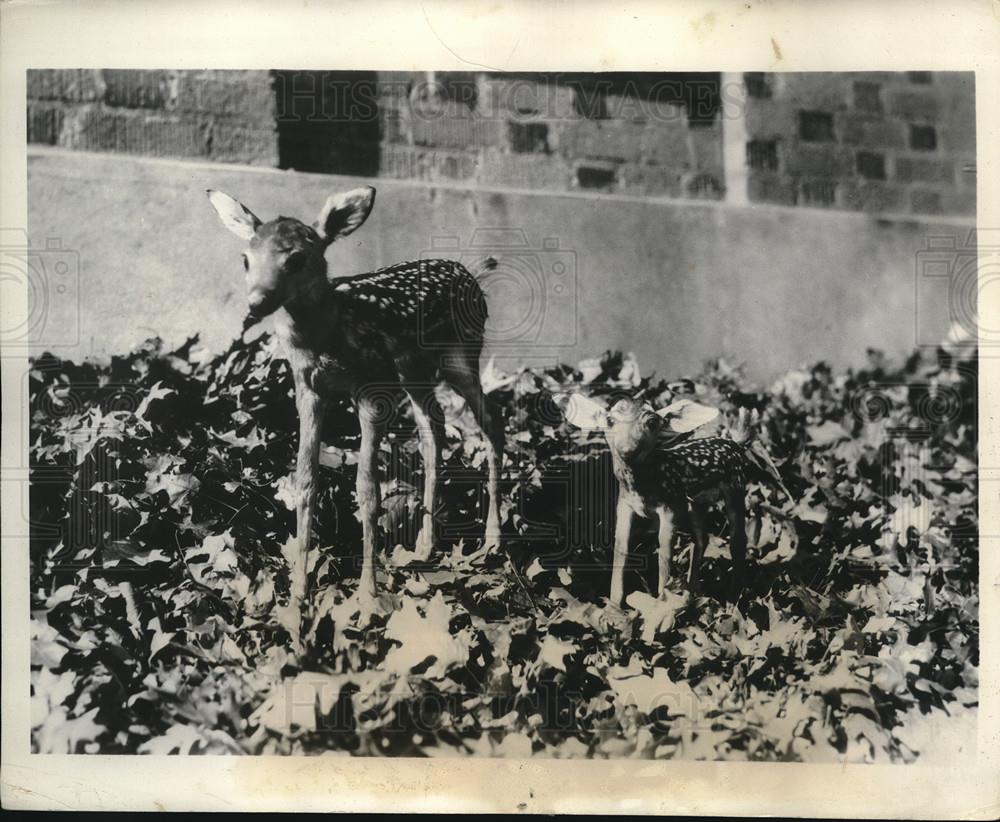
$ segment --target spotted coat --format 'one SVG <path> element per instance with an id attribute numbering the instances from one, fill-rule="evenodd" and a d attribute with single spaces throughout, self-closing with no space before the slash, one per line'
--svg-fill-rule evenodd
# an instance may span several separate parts
<path id="1" fill-rule="evenodd" d="M 748 463 L 743 446 L 724 438 L 711 437 L 692 440 L 670 447 L 653 449 L 640 459 L 624 460 L 616 457 L 614 461 L 615 473 L 621 487 L 621 491 L 635 512 L 644 516 L 652 516 L 658 504 L 665 502 L 685 503 L 691 500 L 708 502 L 718 498 L 720 486 L 741 487 L 745 484 L 748 472 Z"/>
<path id="2" fill-rule="evenodd" d="M 362 374 L 368 382 L 393 383 L 411 373 L 424 374 L 435 370 L 434 364 L 466 347 L 477 359 L 482 343 L 487 315 L 485 295 L 476 279 L 461 263 L 450 260 L 411 260 L 359 275 L 335 279 L 332 283 L 331 296 L 337 319 L 318 331 L 321 339 L 293 340 L 293 345 L 322 353 L 304 365 L 307 384 L 324 394 L 347 389 Z"/>
<path id="3" fill-rule="evenodd" d="M 401 333 L 419 333 L 427 341 L 482 340 L 487 314 L 487 304 L 481 287 L 473 276 L 461 263 L 450 260 L 413 260 L 399 263 L 367 273 L 335 281 L 335 290 L 349 298 L 349 302 L 363 316 L 375 315 L 383 322 L 396 323 L 394 330 Z"/>

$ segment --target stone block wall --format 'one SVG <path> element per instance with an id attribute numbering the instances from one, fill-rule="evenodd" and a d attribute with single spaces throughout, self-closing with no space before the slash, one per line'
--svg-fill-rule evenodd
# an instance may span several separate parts
<path id="1" fill-rule="evenodd" d="M 726 199 L 727 166 L 750 202 L 884 214 L 968 216 L 975 213 L 975 93 L 972 73 L 749 73 L 735 76 L 740 89 L 726 89 L 719 73 L 502 74 L 475 72 L 80 70 L 29 70 L 27 80 L 28 142 L 89 151 L 186 158 L 368 177 L 555 192 L 596 191 L 660 199 Z M 735 158 L 723 150 L 727 128 L 745 135 L 745 157 L 740 137 Z"/>
<path id="2" fill-rule="evenodd" d="M 337 173 L 367 173 L 390 178 L 557 191 L 595 189 L 653 196 L 721 198 L 724 189 L 720 117 L 709 101 L 700 119 L 693 90 L 701 82 L 708 98 L 717 93 L 717 83 L 686 75 L 505 75 L 469 72 L 423 73 L 377 72 L 279 72 L 279 131 L 289 136 L 283 143 L 283 164 L 304 170 Z"/>
<path id="3" fill-rule="evenodd" d="M 273 166 L 279 162 L 275 118 L 276 106 L 268 71 L 179 71 L 161 70 L 64 69 L 58 70 L 30 70 L 27 74 L 27 142 L 88 151 L 117 152 L 153 157 L 196 158 L 226 162 Z"/>
<path id="4" fill-rule="evenodd" d="M 748 194 L 750 201 L 882 213 L 973 215 L 976 208 L 974 75 L 970 73 L 907 72 L 903 73 L 812 73 L 743 75 L 747 96 L 745 127 L 747 135 Z"/>

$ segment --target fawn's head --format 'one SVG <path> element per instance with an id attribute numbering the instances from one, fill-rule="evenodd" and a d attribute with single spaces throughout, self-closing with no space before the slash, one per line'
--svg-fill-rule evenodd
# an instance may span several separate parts
<path id="1" fill-rule="evenodd" d="M 375 188 L 363 187 L 330 196 L 311 227 L 296 218 L 280 217 L 265 223 L 237 200 L 221 192 L 208 190 L 208 197 L 224 226 L 249 243 L 243 255 L 249 311 L 254 317 L 264 317 L 318 286 L 326 284 L 325 250 L 332 242 L 353 232 L 365 222 L 374 204 Z"/>
<path id="2" fill-rule="evenodd" d="M 626 460 L 638 457 L 648 452 L 656 446 L 664 424 L 663 419 L 654 412 L 651 407 L 632 399 L 624 398 L 614 403 L 607 413 L 607 426 L 605 436 L 611 451 Z"/>
<path id="3" fill-rule="evenodd" d="M 579 428 L 602 431 L 612 452 L 625 461 L 637 459 L 648 453 L 658 445 L 713 422 L 719 416 L 717 409 L 683 398 L 666 407 L 655 411 L 647 404 L 632 398 L 619 399 L 608 410 L 602 404 L 580 394 L 556 396 L 556 401 L 568 421 Z"/>
<path id="4" fill-rule="evenodd" d="M 630 398 L 619 399 L 608 410 L 601 404 L 579 394 L 565 395 L 557 400 L 569 422 L 579 428 L 602 431 L 613 453 L 626 460 L 637 457 L 655 446 L 664 424 L 663 419 L 647 405 Z"/>

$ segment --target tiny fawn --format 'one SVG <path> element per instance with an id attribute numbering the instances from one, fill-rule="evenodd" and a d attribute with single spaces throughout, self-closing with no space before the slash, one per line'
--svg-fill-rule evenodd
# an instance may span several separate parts
<path id="1" fill-rule="evenodd" d="M 374 557 L 380 501 L 377 459 L 378 446 L 388 420 L 383 404 L 386 388 L 403 388 L 409 397 L 419 435 L 425 475 L 421 527 L 415 544 L 417 559 L 427 560 L 433 547 L 438 454 L 444 437 L 444 415 L 433 390 L 442 381 L 449 383 L 469 405 L 486 437 L 489 497 L 484 540 L 487 550 L 499 545 L 498 463 L 503 453 L 503 420 L 491 413 L 480 383 L 479 359 L 487 314 L 485 295 L 474 276 L 459 263 L 445 259 L 404 262 L 354 277 L 329 280 L 325 255 L 328 246 L 358 229 L 369 216 L 374 202 L 375 188 L 362 187 L 329 197 L 312 226 L 287 216 L 264 222 L 231 196 L 209 189 L 208 197 L 225 227 L 249 244 L 242 257 L 251 316 L 275 315 L 275 328 L 293 372 L 300 431 L 296 473 L 298 561 L 292 563 L 292 601 L 302 607 L 306 596 L 306 553 L 311 549 L 321 424 L 326 403 L 335 392 L 349 392 L 356 405 L 362 433 L 357 476 L 357 496 L 363 530 L 363 560 L 357 596 L 372 599 L 376 595 Z"/>
<path id="2" fill-rule="evenodd" d="M 699 569 L 707 543 L 707 505 L 723 499 L 730 528 L 730 548 L 733 564 L 731 594 L 734 601 L 743 588 L 746 566 L 745 493 L 748 476 L 754 468 L 761 468 L 781 483 L 767 455 L 750 455 L 743 444 L 720 437 L 705 437 L 672 444 L 664 441 L 700 426 L 717 416 L 718 412 L 685 399 L 657 412 L 632 399 L 621 399 L 607 411 L 597 403 L 579 395 L 565 396 L 558 399 L 569 422 L 579 427 L 603 430 L 611 453 L 614 473 L 619 484 L 610 601 L 620 607 L 624 598 L 623 577 L 633 516 L 658 519 L 658 595 L 663 596 L 670 579 L 676 518 L 688 512 L 694 543 L 691 551 L 687 585 L 691 597 L 700 591 Z M 748 436 L 745 415 L 740 415 L 741 435 Z M 674 426 L 667 427 L 665 418 L 677 414 Z"/>

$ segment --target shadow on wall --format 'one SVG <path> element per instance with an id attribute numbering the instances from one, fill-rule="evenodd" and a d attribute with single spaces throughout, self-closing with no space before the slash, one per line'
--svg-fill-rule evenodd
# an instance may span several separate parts
<path id="1" fill-rule="evenodd" d="M 277 108 L 276 125 L 280 168 L 311 172 L 332 173 L 371 177 L 378 175 L 380 128 L 377 73 L 370 71 L 352 71 L 348 72 L 282 70 L 272 72 Z"/>

